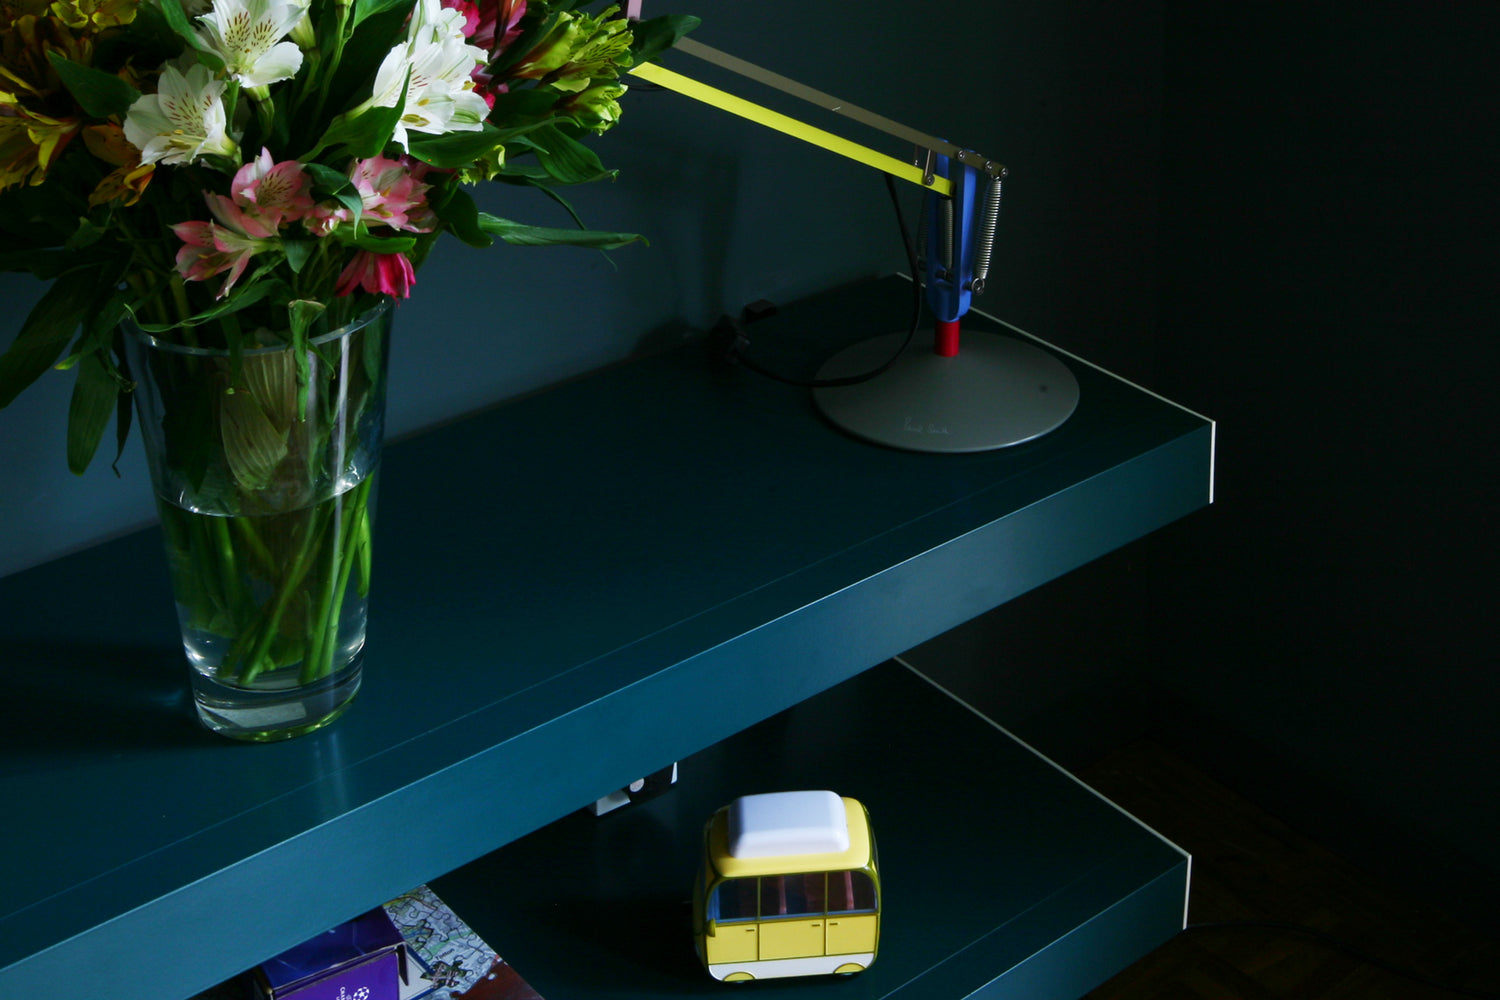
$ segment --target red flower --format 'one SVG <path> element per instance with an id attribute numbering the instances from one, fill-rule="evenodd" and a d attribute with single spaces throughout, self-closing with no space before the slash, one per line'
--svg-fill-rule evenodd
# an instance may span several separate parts
<path id="1" fill-rule="evenodd" d="M 402 253 L 380 254 L 363 250 L 356 253 L 340 275 L 335 294 L 342 296 L 348 295 L 359 289 L 375 293 L 381 293 L 404 299 L 409 297 L 411 287 L 415 284 L 415 272 L 409 259 Z"/>
<path id="2" fill-rule="evenodd" d="M 527 7 L 526 0 L 478 0 L 472 4 L 469 0 L 448 0 L 452 5 L 468 14 L 467 6 L 474 6 L 476 15 L 470 22 L 473 28 L 469 35 L 470 44 L 483 48 L 493 56 L 502 51 L 521 34 L 520 22 L 526 13 Z"/>

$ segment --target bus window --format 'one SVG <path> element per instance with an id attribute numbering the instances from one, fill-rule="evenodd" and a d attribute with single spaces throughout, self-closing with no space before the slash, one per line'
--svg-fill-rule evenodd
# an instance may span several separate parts
<path id="1" fill-rule="evenodd" d="M 712 904 L 709 915 L 710 920 L 724 921 L 755 920 L 757 916 L 756 878 L 730 879 L 720 884 L 714 891 Z"/>
<path id="2" fill-rule="evenodd" d="M 783 916 L 795 916 L 824 913 L 824 876 L 822 872 L 762 877 L 760 891 L 762 920 Z"/>
<path id="3" fill-rule="evenodd" d="M 828 891 L 827 911 L 831 913 L 846 912 L 874 911 L 876 905 L 874 884 L 867 873 L 860 871 L 832 871 L 827 873 Z"/>

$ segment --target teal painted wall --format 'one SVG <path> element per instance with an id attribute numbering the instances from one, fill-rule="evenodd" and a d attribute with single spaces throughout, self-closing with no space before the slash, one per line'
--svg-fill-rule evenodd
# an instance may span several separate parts
<path id="1" fill-rule="evenodd" d="M 638 92 L 627 96 L 624 124 L 597 146 L 620 179 L 569 193 L 591 226 L 644 232 L 652 243 L 603 255 L 561 248 L 473 251 L 451 240 L 423 268 L 412 298 L 398 313 L 390 402 L 390 429 L 403 434 L 676 340 L 759 298 L 786 301 L 841 283 L 906 267 L 880 174 L 671 94 Z M 1033 0 L 1005 5 L 965 0 L 914 20 L 908 4 L 769 1 L 753 4 L 650 0 L 646 14 L 688 9 L 706 19 L 700 39 L 927 132 L 945 136 L 1012 165 L 995 280 L 983 307 L 1069 341 L 1074 349 L 1144 364 L 1153 300 L 1160 19 L 1098 3 Z M 0 414 L 0 576 L 149 522 L 154 518 L 146 472 L 133 442 L 115 478 L 106 457 L 79 480 L 66 470 L 62 433 L 72 376 L 56 374 Z M 0 275 L 0 343 L 8 343 L 41 288 L 27 275 Z M 542 198 L 504 199 L 486 196 L 487 209 L 531 221 L 564 222 Z M 906 151 L 877 135 L 851 133 L 898 156 Z"/>

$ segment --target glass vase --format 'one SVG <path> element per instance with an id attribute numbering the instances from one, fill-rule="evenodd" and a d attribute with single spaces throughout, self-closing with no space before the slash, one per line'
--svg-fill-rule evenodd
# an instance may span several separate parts
<path id="1" fill-rule="evenodd" d="M 238 351 L 193 345 L 225 341 L 210 329 L 174 329 L 154 335 L 127 321 L 123 337 L 139 421 L 154 487 L 198 718 L 210 730 L 241 740 L 272 741 L 307 733 L 330 723 L 346 709 L 360 688 L 370 580 L 375 481 L 382 448 L 388 344 L 393 306 L 388 299 L 347 325 L 305 340 L 305 349 L 295 349 L 267 331 L 239 339 Z"/>

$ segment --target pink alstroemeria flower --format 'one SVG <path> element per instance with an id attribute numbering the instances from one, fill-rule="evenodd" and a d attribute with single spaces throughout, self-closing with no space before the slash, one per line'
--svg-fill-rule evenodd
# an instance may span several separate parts
<path id="1" fill-rule="evenodd" d="M 185 280 L 202 281 L 228 270 L 229 275 L 215 298 L 223 299 L 244 271 L 251 257 L 263 251 L 279 248 L 280 243 L 276 236 L 276 228 L 254 214 L 246 212 L 229 197 L 205 192 L 205 199 L 217 222 L 191 221 L 171 226 L 174 232 L 185 243 L 176 256 L 176 268 Z"/>
<path id="2" fill-rule="evenodd" d="M 361 213 L 366 221 L 412 232 L 432 232 L 438 222 L 425 199 L 430 186 L 421 181 L 428 168 L 425 163 L 405 157 L 396 161 L 377 156 L 366 160 L 357 160 L 350 165 L 348 174 L 361 198 Z M 330 203 L 317 205 L 304 217 L 304 224 L 315 236 L 328 236 L 338 225 L 354 221 L 350 210 L 342 205 Z"/>
<path id="3" fill-rule="evenodd" d="M 301 219 L 314 209 L 308 179 L 298 161 L 274 162 L 269 151 L 263 148 L 259 156 L 239 169 L 233 178 L 229 197 L 205 191 L 204 199 L 216 221 L 189 221 L 171 227 L 184 244 L 176 256 L 176 269 L 187 280 L 205 280 L 228 270 L 229 275 L 216 297 L 223 299 L 243 273 L 251 257 L 261 252 L 281 248 L 277 234 L 282 225 Z"/>
<path id="4" fill-rule="evenodd" d="M 241 166 L 231 183 L 231 198 L 243 208 L 253 208 L 264 221 L 274 228 L 300 220 L 314 209 L 309 181 L 300 162 L 292 160 L 275 163 L 269 151 L 263 147 L 259 157 Z"/>
<path id="5" fill-rule="evenodd" d="M 403 299 L 409 297 L 411 287 L 415 284 L 415 273 L 409 259 L 403 253 L 379 254 L 363 250 L 356 253 L 341 273 L 336 290 L 337 295 L 346 296 L 360 289 L 373 293 L 384 294 Z"/>
<path id="6" fill-rule="evenodd" d="M 393 160 L 378 156 L 356 162 L 351 169 L 350 178 L 361 197 L 365 216 L 395 229 L 421 233 L 432 232 L 437 220 L 425 199 L 430 186 L 419 179 L 427 170 L 426 164 L 406 158 Z"/>

